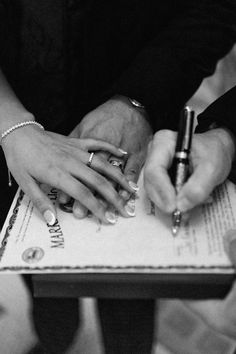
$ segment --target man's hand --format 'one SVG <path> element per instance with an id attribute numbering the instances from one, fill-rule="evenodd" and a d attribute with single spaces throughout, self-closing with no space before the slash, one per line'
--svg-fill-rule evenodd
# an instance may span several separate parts
<path id="1" fill-rule="evenodd" d="M 111 143 L 127 152 L 124 174 L 128 180 L 136 184 L 142 167 L 144 163 L 148 144 L 152 136 L 152 132 L 149 124 L 147 120 L 147 115 L 143 109 L 137 109 L 130 104 L 127 98 L 120 96 L 115 96 L 86 115 L 70 134 L 71 137 L 82 138 L 94 138 Z M 86 209 L 82 207 L 80 203 L 76 201 L 73 208 L 74 215 L 80 218 L 84 217 L 87 213 Z M 114 192 L 117 198 L 128 200 L 131 194 L 122 189 L 117 193 L 114 185 Z M 130 216 L 134 216 L 134 204 L 127 203 L 125 207 Z M 111 156 L 111 154 L 102 152 L 103 153 L 99 153 L 100 158 L 119 160 L 115 157 Z M 67 197 L 63 194 L 62 198 L 63 202 L 68 201 Z"/>
<path id="2" fill-rule="evenodd" d="M 177 208 L 183 213 L 202 203 L 207 199 L 214 188 L 225 180 L 230 172 L 235 150 L 234 141 L 230 133 L 225 129 L 218 128 L 202 134 L 194 134 L 192 144 L 191 158 L 192 168 L 192 174 L 176 197 L 176 195 L 174 187 L 171 182 L 168 171 L 171 166 L 174 154 L 177 134 L 172 131 L 164 130 L 157 132 L 149 148 L 148 156 L 145 164 L 144 175 L 144 182 L 146 190 L 151 200 L 164 212 L 171 213 Z"/>

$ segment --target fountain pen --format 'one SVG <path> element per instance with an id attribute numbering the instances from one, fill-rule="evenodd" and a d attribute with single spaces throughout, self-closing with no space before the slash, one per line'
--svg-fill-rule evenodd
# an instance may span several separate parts
<path id="1" fill-rule="evenodd" d="M 189 169 L 190 165 L 189 156 L 190 156 L 193 131 L 194 117 L 194 111 L 190 107 L 186 106 L 180 113 L 180 118 L 177 139 L 175 153 L 172 166 L 172 181 L 175 189 L 177 195 L 188 178 L 190 173 Z M 180 211 L 177 208 L 172 215 L 172 233 L 175 237 L 180 229 L 182 216 Z"/>

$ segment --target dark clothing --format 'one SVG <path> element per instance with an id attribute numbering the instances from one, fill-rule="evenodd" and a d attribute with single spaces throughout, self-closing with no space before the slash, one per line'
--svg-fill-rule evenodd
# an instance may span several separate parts
<path id="1" fill-rule="evenodd" d="M 144 104 L 152 117 L 154 128 L 176 128 L 175 114 L 192 95 L 198 87 L 204 77 L 213 73 L 216 61 L 229 51 L 236 39 L 236 0 L 167 0 L 163 1 L 153 0 L 142 1 L 138 0 L 103 0 L 49 0 L 45 1 L 31 0 L 0 0 L 0 20 L 1 60 L 3 68 L 19 97 L 25 105 L 47 129 L 55 131 L 62 122 L 67 122 L 68 131 L 90 110 L 116 93 L 135 98 Z"/>
<path id="2" fill-rule="evenodd" d="M 154 330 L 155 314 L 155 300 L 149 299 L 120 300 L 110 299 L 100 299 L 98 302 L 98 306 L 105 350 L 105 354 L 150 354 L 152 351 L 152 346 Z"/>
<path id="3" fill-rule="evenodd" d="M 46 129 L 67 134 L 76 126 L 85 114 L 115 94 L 119 94 L 134 98 L 144 104 L 150 116 L 154 129 L 166 128 L 177 129 L 176 113 L 195 92 L 203 78 L 213 73 L 217 61 L 230 50 L 236 39 L 236 0 L 164 0 L 115 0 L 0 0 L 0 62 L 3 70 L 19 98 L 26 107 Z M 102 315 L 102 328 L 108 330 L 103 337 L 109 353 L 125 353 L 123 346 L 111 341 L 109 336 L 126 342 L 129 353 L 143 354 L 150 352 L 153 329 L 153 301 L 140 302 L 124 301 L 119 304 L 119 300 L 111 301 L 108 308 L 105 301 L 100 303 L 99 308 Z M 39 335 L 49 351 L 56 342 L 55 350 L 58 354 L 64 351 L 65 346 L 60 344 L 60 331 L 53 331 L 52 320 L 57 321 L 54 314 L 57 307 L 50 311 L 50 299 L 35 301 L 34 314 Z M 70 306 L 63 302 L 59 317 L 66 315 L 70 330 L 61 333 L 67 336 L 64 342 L 70 341 L 77 326 L 77 320 L 73 315 L 77 305 L 75 301 Z M 1 201 L 1 216 L 5 217 L 9 193 L 4 189 Z M 4 179 L 2 186 L 7 183 L 7 173 L 1 169 Z M 115 309 L 112 318 L 108 316 L 112 304 Z M 120 314 L 116 320 L 116 310 Z M 118 321 L 121 316 L 123 321 Z"/>
<path id="4" fill-rule="evenodd" d="M 236 86 L 235 86 L 219 98 L 210 105 L 198 116 L 198 120 L 199 126 L 198 131 L 204 131 L 208 130 L 210 126 L 215 124 L 220 127 L 227 127 L 236 137 Z"/>

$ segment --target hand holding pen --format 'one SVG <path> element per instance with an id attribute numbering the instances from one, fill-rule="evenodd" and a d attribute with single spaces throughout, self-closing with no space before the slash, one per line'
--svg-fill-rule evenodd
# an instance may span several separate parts
<path id="1" fill-rule="evenodd" d="M 169 215 L 173 215 L 176 209 L 181 210 L 180 214 L 176 213 L 176 218 L 180 215 L 177 231 L 181 223 L 181 214 L 189 211 L 205 202 L 216 186 L 222 183 L 226 179 L 230 172 L 235 154 L 235 144 L 231 134 L 224 127 L 210 130 L 203 133 L 196 133 L 193 135 L 192 144 L 189 145 L 189 151 L 191 146 L 191 175 L 186 174 L 183 181 L 187 178 L 184 184 L 179 186 L 177 193 L 175 186 L 175 174 L 172 174 L 172 181 L 171 179 L 170 166 L 175 166 L 176 160 L 174 157 L 177 149 L 177 133 L 172 130 L 163 129 L 156 132 L 149 147 L 147 157 L 144 168 L 144 186 L 148 196 L 153 203 L 163 212 Z M 184 170 L 189 172 L 189 164 Z M 188 150 L 188 159 L 190 158 L 190 154 Z M 170 226 L 172 231 L 174 224 Z"/>
<path id="2" fill-rule="evenodd" d="M 189 157 L 191 149 L 192 136 L 193 132 L 194 115 L 194 111 L 189 108 L 190 107 L 185 107 L 181 113 L 179 127 L 175 152 L 172 169 L 172 181 L 177 195 L 181 189 L 188 178 L 190 173 L 189 169 L 190 165 Z M 177 235 L 181 222 L 182 216 L 180 210 L 176 209 L 172 215 L 172 232 L 174 236 Z"/>

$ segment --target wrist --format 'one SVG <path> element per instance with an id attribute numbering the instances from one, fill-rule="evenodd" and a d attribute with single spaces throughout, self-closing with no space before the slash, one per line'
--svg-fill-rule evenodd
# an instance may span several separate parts
<path id="1" fill-rule="evenodd" d="M 7 119 L 2 120 L 0 124 L 0 136 L 1 138 L 2 134 L 15 125 L 19 124 L 26 121 L 35 121 L 35 118 L 33 114 L 29 112 L 26 111 L 26 112 L 15 115 L 11 115 L 11 116 L 6 115 L 3 117 Z"/>
<path id="2" fill-rule="evenodd" d="M 112 101 L 118 103 L 116 104 L 121 105 L 131 113 L 138 113 L 142 115 L 147 119 L 148 119 L 148 114 L 146 110 L 144 105 L 136 100 L 136 99 L 121 95 L 119 95 L 117 94 L 111 98 Z"/>
<path id="3" fill-rule="evenodd" d="M 0 141 L 0 145 L 1 145 L 3 149 L 6 144 L 7 144 L 8 140 L 13 141 L 16 139 L 15 132 L 18 132 L 18 130 L 23 131 L 23 133 L 24 135 L 26 130 L 26 134 L 28 134 L 27 131 L 29 128 L 38 129 L 44 130 L 44 127 L 39 123 L 34 120 L 28 120 L 26 121 L 20 122 L 10 127 L 5 131 L 1 134 Z M 20 135 L 22 135 L 21 132 Z"/>

